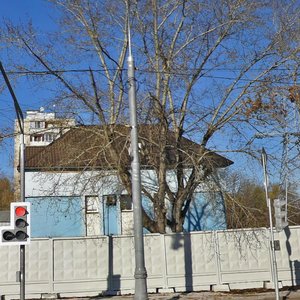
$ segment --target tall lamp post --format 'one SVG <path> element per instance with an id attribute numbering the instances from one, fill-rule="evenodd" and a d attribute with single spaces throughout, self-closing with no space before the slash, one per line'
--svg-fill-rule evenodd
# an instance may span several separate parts
<path id="1" fill-rule="evenodd" d="M 136 102 L 135 70 L 134 61 L 131 49 L 130 30 L 129 21 L 128 24 L 128 38 L 129 44 L 128 61 L 128 81 L 129 87 L 128 91 L 130 114 L 131 136 L 130 135 L 131 143 L 131 169 L 132 191 L 132 195 L 134 218 L 134 234 L 135 256 L 135 291 L 134 300 L 144 300 L 148 299 L 146 277 L 147 279 L 147 274 L 145 266 L 144 253 L 143 230 L 142 214 L 141 195 L 141 187 L 140 164 L 139 159 L 138 136 Z"/>
<path id="2" fill-rule="evenodd" d="M 20 107 L 17 99 L 11 86 L 8 78 L 1 62 L 0 63 L 0 69 L 3 77 L 8 88 L 14 103 L 14 106 L 17 117 L 20 130 L 20 187 L 20 201 L 25 203 L 25 153 L 24 130 L 24 119 L 22 111 Z M 20 270 L 18 273 L 18 279 L 20 283 L 20 300 L 25 300 L 25 245 L 20 245 Z"/>

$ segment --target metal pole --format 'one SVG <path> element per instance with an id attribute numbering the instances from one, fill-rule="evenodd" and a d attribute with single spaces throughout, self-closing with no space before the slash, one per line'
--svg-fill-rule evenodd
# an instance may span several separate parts
<path id="1" fill-rule="evenodd" d="M 147 279 L 147 274 L 145 266 L 144 255 L 143 227 L 142 218 L 141 193 L 141 185 L 140 166 L 139 159 L 138 136 L 136 104 L 135 70 L 134 61 L 131 51 L 130 36 L 130 29 L 128 30 L 129 42 L 128 69 L 128 78 L 129 88 L 128 92 L 130 113 L 131 137 L 131 160 L 132 158 L 131 167 L 132 193 L 134 224 L 134 233 L 135 255 L 135 292 L 134 299 L 139 300 L 143 300 L 148 299 L 146 277 Z"/>
<path id="2" fill-rule="evenodd" d="M 267 160 L 267 156 L 265 151 L 263 147 L 262 152 L 262 160 L 264 175 L 264 181 L 265 193 L 269 214 L 270 234 L 271 242 L 270 240 L 271 248 L 271 261 L 272 259 L 271 268 L 272 276 L 274 284 L 275 292 L 276 296 L 276 300 L 279 300 L 280 298 L 279 294 L 278 279 L 277 265 L 275 252 L 274 243 L 274 235 L 273 228 L 272 215 L 272 211 L 270 199 L 268 195 L 268 178 L 266 164 Z"/>
<path id="3" fill-rule="evenodd" d="M 24 133 L 22 133 L 20 139 L 21 137 L 20 150 L 20 177 L 21 175 L 20 182 L 20 201 L 25 202 L 25 148 L 24 137 Z M 25 298 L 25 245 L 20 245 L 20 300 L 24 300 Z M 24 121 L 22 118 L 22 124 L 24 130 Z"/>

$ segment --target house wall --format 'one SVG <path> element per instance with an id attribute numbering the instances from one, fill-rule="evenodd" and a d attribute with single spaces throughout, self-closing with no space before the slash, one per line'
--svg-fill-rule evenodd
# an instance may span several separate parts
<path id="1" fill-rule="evenodd" d="M 120 209 L 119 204 L 115 206 L 107 206 L 105 196 L 108 195 L 121 193 L 120 187 L 116 176 L 105 174 L 100 175 L 95 172 L 85 172 L 81 174 L 74 172 L 59 173 L 51 172 L 26 172 L 25 181 L 25 196 L 28 201 L 33 201 L 36 208 L 48 214 L 55 215 L 56 227 L 54 225 L 50 236 L 67 236 L 61 234 L 65 226 L 69 227 L 71 224 L 75 224 L 72 231 L 65 230 L 68 236 L 78 236 L 107 234 L 120 234 L 121 230 Z M 98 205 L 97 212 L 92 214 L 86 214 L 86 198 L 92 196 L 98 197 Z M 31 229 L 33 237 L 40 237 L 43 226 L 38 225 L 43 222 L 43 218 L 33 218 L 37 225 Z M 68 213 L 66 219 L 64 213 Z M 55 205 L 51 204 L 54 200 Z M 92 178 L 98 178 L 94 181 Z M 61 199 L 56 202 L 55 199 Z"/>
<path id="2" fill-rule="evenodd" d="M 58 225 L 54 226 L 50 236 L 66 236 L 61 234 L 64 227 L 69 226 L 72 222 L 76 224 L 71 232 L 67 230 L 64 232 L 69 232 L 69 236 L 75 236 L 105 234 L 131 234 L 133 227 L 133 215 L 132 211 L 121 211 L 120 204 L 120 196 L 125 192 L 118 180 L 117 176 L 102 172 L 87 171 L 83 173 L 71 172 L 58 173 L 52 172 L 26 172 L 25 181 L 25 196 L 29 202 L 33 201 L 35 207 L 41 210 L 45 210 L 49 214 L 55 215 L 56 222 L 62 222 Z M 208 191 L 207 187 L 201 186 L 196 192 L 184 225 L 185 231 L 203 230 L 222 229 L 226 229 L 226 221 L 223 200 L 218 192 L 217 198 L 214 193 Z M 153 171 L 149 170 L 143 170 L 141 174 L 143 185 L 147 187 L 150 192 L 155 192 L 157 185 L 157 180 Z M 85 213 L 86 206 L 85 202 L 87 196 L 94 196 L 98 197 L 99 205 L 97 214 L 89 215 Z M 175 173 L 170 171 L 167 178 L 169 185 L 172 190 L 176 191 L 176 178 Z M 37 224 L 43 221 L 43 217 L 34 219 L 38 226 L 33 228 L 33 236 L 40 238 L 42 227 Z M 143 208 L 151 214 L 153 209 L 151 203 L 147 198 L 143 196 L 142 201 Z M 116 195 L 116 205 L 107 205 L 106 195 Z M 55 206 L 61 206 L 60 212 L 55 213 Z M 67 211 L 69 207 L 68 220 L 62 212 Z M 54 200 L 55 199 L 62 199 L 61 202 Z M 53 200 L 56 205 L 52 205 Z M 77 216 L 81 216 L 79 221 Z M 54 224 L 54 219 L 50 221 Z M 40 228 L 37 232 L 35 228 Z M 68 202 L 72 203 L 68 206 Z"/>
<path id="3" fill-rule="evenodd" d="M 32 222 L 31 225 L 32 237 L 51 237 L 84 236 L 86 235 L 85 228 L 85 223 L 84 208 L 82 204 L 81 197 L 27 197 L 26 200 L 31 203 L 31 218 Z"/>
<path id="4" fill-rule="evenodd" d="M 132 235 L 134 232 L 133 227 L 134 229 L 133 218 L 133 211 L 122 211 L 121 214 L 121 226 L 122 226 L 121 230 L 121 234 L 124 235 Z"/>
<path id="5" fill-rule="evenodd" d="M 204 192 L 198 192 L 194 194 L 193 199 L 190 205 L 190 208 L 187 214 L 184 224 L 184 229 L 188 232 L 194 231 L 213 230 L 221 230 L 227 229 L 224 200 L 222 194 L 218 192 Z"/>

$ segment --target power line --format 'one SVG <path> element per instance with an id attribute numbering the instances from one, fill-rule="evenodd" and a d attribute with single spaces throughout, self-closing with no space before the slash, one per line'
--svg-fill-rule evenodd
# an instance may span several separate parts
<path id="1" fill-rule="evenodd" d="M 26 71 L 7 71 L 6 73 L 9 75 L 51 75 L 61 73 L 81 73 L 90 72 L 97 72 L 116 71 L 125 71 L 128 69 L 122 68 L 115 68 L 111 69 L 66 69 L 62 70 L 42 71 L 38 70 Z"/>
<path id="2" fill-rule="evenodd" d="M 99 72 L 114 71 L 127 71 L 127 68 L 114 68 L 112 69 L 70 69 L 47 71 L 41 71 L 37 70 L 29 71 L 8 71 L 7 74 L 14 75 L 27 75 L 44 76 L 56 74 L 73 73 Z M 192 72 L 197 70 L 195 69 L 190 69 L 186 72 L 170 71 L 161 71 L 141 69 L 137 68 L 136 71 L 141 73 L 162 74 L 168 74 L 178 76 L 192 76 L 195 74 Z M 264 83 L 270 83 L 270 82 L 279 84 L 292 85 L 296 85 L 300 84 L 299 82 L 294 82 L 281 80 L 261 79 L 256 79 L 242 78 L 238 81 L 248 82 L 252 82 L 252 81 Z M 221 76 L 200 74 L 199 77 L 214 79 L 229 80 L 236 80 L 236 77 L 230 76 Z M 221 69 L 213 69 L 215 70 L 207 69 L 203 69 L 203 71 L 221 71 L 221 70 L 225 71 L 242 70 L 240 69 L 228 69 L 225 68 Z M 288 71 L 290 69 L 273 69 L 277 71 L 282 70 Z M 251 69 L 252 71 L 257 70 L 261 71 L 265 69 Z"/>
<path id="3" fill-rule="evenodd" d="M 96 72 L 117 71 L 127 71 L 127 68 L 109 68 L 93 69 L 87 68 L 89 69 L 82 68 L 84 69 L 61 69 L 49 71 L 35 70 L 29 71 L 31 70 L 23 71 L 6 71 L 7 74 L 12 75 L 17 75 L 36 74 L 38 75 L 43 74 L 48 75 L 46 74 L 61 73 L 66 73 L 87 72 L 92 72 L 90 71 Z M 242 68 L 235 68 L 217 67 L 215 68 L 202 68 L 203 71 L 240 71 L 244 69 Z M 268 69 L 266 68 L 252 68 L 248 71 L 262 71 Z M 274 68 L 274 70 L 279 71 L 292 71 L 288 68 Z M 149 72 L 156 72 L 173 73 L 175 72 L 173 70 L 172 72 L 149 70 Z M 192 72 L 198 70 L 198 68 L 188 68 L 187 70 Z M 140 68 L 136 67 L 135 71 L 147 71 L 144 69 Z"/>
<path id="4" fill-rule="evenodd" d="M 294 82 L 293 83 L 289 81 L 290 82 L 281 81 L 277 80 L 263 79 L 253 79 L 245 78 L 241 78 L 237 81 L 241 81 L 252 82 L 252 81 L 259 82 L 268 83 L 272 82 L 273 83 L 284 84 L 288 85 L 291 84 L 295 85 L 296 84 L 300 84 L 300 83 Z M 175 75 L 190 76 L 194 75 L 193 73 L 177 72 L 170 72 L 158 71 L 142 70 L 138 70 L 138 71 L 146 73 L 153 73 L 170 74 Z M 236 77 L 224 76 L 220 76 L 200 74 L 198 77 L 209 78 L 213 79 L 232 80 L 236 80 Z"/>

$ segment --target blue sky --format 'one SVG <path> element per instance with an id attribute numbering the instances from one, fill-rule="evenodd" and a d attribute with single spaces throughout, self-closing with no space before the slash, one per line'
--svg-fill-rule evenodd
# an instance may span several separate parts
<path id="1" fill-rule="evenodd" d="M 33 25 L 44 31 L 52 30 L 50 29 L 55 27 L 51 14 L 55 13 L 48 2 L 41 0 L 1 0 L 0 5 L 0 21 L 9 20 L 15 24 L 21 24 L 31 19 Z M 22 110 L 25 111 L 29 109 L 37 109 L 43 105 L 43 101 L 47 98 L 47 92 L 42 89 L 34 89 L 32 85 L 28 84 L 25 77 L 16 86 L 12 80 L 10 80 Z M 6 88 L 4 92 L 0 94 L 0 128 L 12 127 L 15 119 L 15 113 L 12 99 Z M 4 144 L 0 148 L 0 173 L 10 177 L 13 175 L 12 159 L 13 151 L 13 144 L 12 139 L 7 139 Z M 2 56 L 0 56 L 2 63 L 7 72 L 11 71 L 6 68 L 5 59 L 2 51 Z M 1 87 L 4 83 L 1 75 L 0 82 Z"/>
<path id="2" fill-rule="evenodd" d="M 47 1 L 39 0 L 0 0 L 0 21 L 9 20 L 15 24 L 21 24 L 26 21 L 31 20 L 34 26 L 42 31 L 49 31 L 54 28 L 56 25 L 52 18 L 55 17 L 55 12 Z M 16 95 L 19 101 L 21 107 L 24 112 L 29 109 L 38 109 L 42 106 L 45 106 L 49 93 L 47 89 L 34 86 L 32 82 L 27 81 L 25 77 L 16 84 L 12 83 Z M 5 92 L 0 94 L 0 128 L 12 127 L 15 119 L 15 114 L 12 100 L 6 89 Z M 13 175 L 13 165 L 12 161 L 13 151 L 13 144 L 12 139 L 7 139 L 4 145 L 0 145 L 0 158 L 1 162 L 0 167 L 0 173 L 10 177 Z M 237 161 L 236 154 L 232 155 L 235 159 L 235 168 L 243 170 L 245 169 L 242 161 Z M 226 71 L 220 69 L 218 76 L 230 76 L 231 74 L 226 74 Z M 5 58 L 2 51 L 0 55 L 0 58 L 5 68 Z M 250 165 L 256 170 L 251 171 L 254 173 L 260 172 L 259 166 Z M 0 86 L 3 86 L 3 79 L 0 77 Z M 217 139 L 219 144 L 222 139 L 222 137 Z M 230 155 L 226 153 L 223 155 L 230 157 Z M 5 71 L 9 71 L 7 67 Z M 248 168 L 245 172 L 249 172 Z"/>

